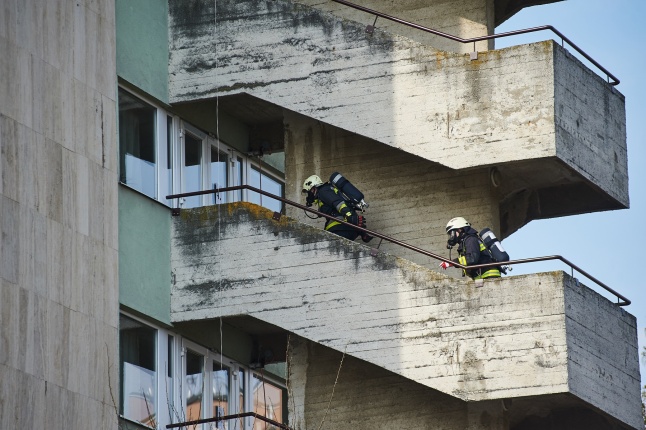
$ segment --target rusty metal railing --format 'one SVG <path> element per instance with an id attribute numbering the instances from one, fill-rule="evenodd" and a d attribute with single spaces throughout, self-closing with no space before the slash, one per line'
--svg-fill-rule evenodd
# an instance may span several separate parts
<path id="1" fill-rule="evenodd" d="M 246 189 L 252 191 L 306 211 L 351 227 L 357 230 L 370 235 L 387 241 L 397 245 L 437 260 L 449 263 L 458 268 L 467 270 L 505 266 L 553 260 L 559 260 L 571 268 L 572 272 L 572 276 L 574 279 L 574 270 L 580 273 L 608 292 L 614 295 L 619 299 L 617 303 L 620 306 L 626 306 L 631 304 L 631 301 L 602 282 L 563 257 L 559 255 L 539 257 L 516 260 L 512 260 L 502 263 L 501 262 L 466 266 L 460 264 L 434 253 L 371 230 L 366 229 L 328 215 L 306 206 L 248 185 L 241 185 L 239 186 L 227 187 L 216 189 L 169 195 L 165 198 L 169 200 L 201 195 L 222 193 L 226 192 Z M 181 209 L 173 208 L 173 215 L 179 215 Z M 275 211 L 273 219 L 280 219 L 281 214 Z"/>
<path id="2" fill-rule="evenodd" d="M 286 425 L 270 419 L 266 417 L 253 412 L 247 412 L 245 413 L 235 414 L 203 419 L 196 420 L 172 424 L 166 425 L 167 429 L 184 427 L 195 426 L 200 424 L 224 421 L 248 417 L 254 417 L 254 418 L 268 423 L 277 428 L 284 430 L 291 430 L 291 428 Z"/>
<path id="3" fill-rule="evenodd" d="M 614 86 L 620 83 L 619 79 L 617 78 L 590 56 L 555 28 L 551 25 L 547 25 L 484 36 L 466 39 L 423 26 L 392 16 L 343 0 L 331 0 L 333 1 L 364 12 L 426 32 L 461 43 L 473 43 L 475 53 L 475 42 L 482 41 L 547 30 L 551 31 L 561 38 L 561 45 L 566 42 L 581 55 L 605 74 L 609 83 Z M 374 25 L 369 27 L 374 28 Z"/>

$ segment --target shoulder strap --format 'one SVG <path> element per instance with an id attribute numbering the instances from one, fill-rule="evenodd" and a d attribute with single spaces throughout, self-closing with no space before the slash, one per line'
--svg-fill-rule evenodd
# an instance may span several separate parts
<path id="1" fill-rule="evenodd" d="M 489 247 L 487 247 L 479 233 L 476 233 L 476 235 L 481 244 L 483 245 L 489 256 L 492 260 L 494 262 L 498 262 L 491 251 Z"/>

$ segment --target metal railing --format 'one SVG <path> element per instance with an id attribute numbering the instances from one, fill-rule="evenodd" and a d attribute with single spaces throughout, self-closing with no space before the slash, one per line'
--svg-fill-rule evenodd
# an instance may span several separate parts
<path id="1" fill-rule="evenodd" d="M 466 270 L 504 266 L 554 260 L 559 260 L 571 268 L 571 275 L 574 279 L 574 272 L 575 270 L 583 275 L 611 294 L 615 295 L 618 299 L 617 304 L 621 306 L 631 305 L 631 301 L 602 282 L 563 257 L 558 255 L 512 260 L 502 263 L 501 262 L 475 265 L 465 266 L 439 255 L 374 231 L 366 229 L 328 215 L 306 206 L 248 185 L 239 185 L 241 186 L 226 187 L 217 189 L 191 192 L 165 196 L 168 200 L 208 194 L 215 194 L 246 189 L 282 202 L 289 205 L 348 226 L 362 232 L 435 259 L 441 261 L 449 263 L 458 268 Z M 273 218 L 279 220 L 282 215 L 276 211 Z M 178 215 L 180 210 L 179 208 L 173 208 L 173 215 Z"/>
<path id="2" fill-rule="evenodd" d="M 224 421 L 248 417 L 254 417 L 254 418 L 268 423 L 277 428 L 284 430 L 291 430 L 291 428 L 286 425 L 270 419 L 256 413 L 252 412 L 251 412 L 222 416 L 215 417 L 184 422 L 166 425 L 166 429 L 194 426 L 201 424 L 207 423 Z"/>
<path id="3" fill-rule="evenodd" d="M 525 29 L 490 35 L 466 39 L 426 27 L 395 17 L 343 0 L 331 0 L 337 3 L 395 22 L 461 43 L 474 43 L 474 52 L 476 51 L 475 42 L 517 35 L 547 30 L 551 31 L 561 38 L 561 45 L 566 42 L 581 55 L 605 74 L 609 83 L 614 86 L 620 83 L 619 79 L 617 78 L 590 56 L 555 28 L 551 25 L 547 25 Z"/>

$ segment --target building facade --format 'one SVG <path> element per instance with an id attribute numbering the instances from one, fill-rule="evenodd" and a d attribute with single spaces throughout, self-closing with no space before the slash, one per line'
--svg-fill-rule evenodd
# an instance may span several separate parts
<path id="1" fill-rule="evenodd" d="M 438 261 L 416 249 L 446 257 L 445 223 L 457 214 L 506 238 L 532 220 L 628 207 L 625 101 L 607 77 L 581 63 L 569 48 L 551 40 L 495 50 L 494 28 L 518 11 L 547 1 L 461 0 L 419 2 L 276 0 L 231 1 L 183 0 L 29 1 L 7 0 L 0 11 L 0 416 L 6 428 L 151 428 L 252 412 L 220 423 L 185 424 L 183 428 L 270 429 L 281 423 L 292 429 L 430 428 L 499 430 L 640 428 L 642 424 L 636 319 L 629 313 L 562 271 L 503 277 L 478 286 L 458 271 L 438 272 Z M 366 194 L 368 229 L 411 246 L 377 238 L 369 244 L 353 243 L 321 230 L 323 222 L 289 202 L 304 203 L 301 184 L 312 173 L 326 178 L 340 171 Z M 185 193 L 239 186 L 230 191 L 173 197 Z M 387 19 L 395 16 L 436 33 Z"/>

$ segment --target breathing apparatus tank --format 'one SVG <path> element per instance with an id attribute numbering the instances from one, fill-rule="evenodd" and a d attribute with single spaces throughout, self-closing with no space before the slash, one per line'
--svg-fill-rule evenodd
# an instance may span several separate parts
<path id="1" fill-rule="evenodd" d="M 489 228 L 485 228 L 480 232 L 480 236 L 484 244 L 490 251 L 492 256 L 496 262 L 505 262 L 510 260 L 509 254 L 503 249 L 501 242 L 497 238 L 493 232 Z"/>
<path id="2" fill-rule="evenodd" d="M 364 201 L 364 197 L 363 193 L 356 188 L 353 184 L 338 172 L 334 172 L 330 177 L 330 183 L 337 187 L 338 190 L 342 192 L 347 201 L 348 201 L 354 206 L 356 211 L 357 210 L 363 211 L 370 205 Z"/>

